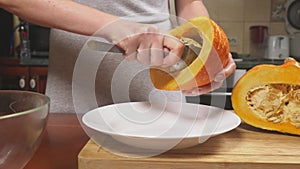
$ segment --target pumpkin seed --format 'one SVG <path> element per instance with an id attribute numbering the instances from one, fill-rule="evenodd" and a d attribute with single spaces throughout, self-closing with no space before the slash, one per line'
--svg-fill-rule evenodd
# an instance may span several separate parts
<path id="1" fill-rule="evenodd" d="M 300 85 L 282 84 L 264 84 L 260 86 L 256 86 L 249 90 L 247 96 L 245 98 L 249 107 L 255 114 L 261 118 L 268 120 L 270 122 L 276 123 L 285 122 L 289 122 L 296 127 L 300 129 Z"/>

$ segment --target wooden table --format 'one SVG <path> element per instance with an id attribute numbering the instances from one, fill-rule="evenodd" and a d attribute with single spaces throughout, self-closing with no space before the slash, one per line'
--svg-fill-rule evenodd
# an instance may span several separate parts
<path id="1" fill-rule="evenodd" d="M 42 141 L 38 149 L 33 157 L 29 162 L 24 169 L 78 169 L 77 157 L 79 153 L 82 148 L 87 142 L 89 138 L 83 130 L 77 118 L 76 114 L 64 114 L 50 113 L 46 129 L 44 133 Z"/>
<path id="2" fill-rule="evenodd" d="M 249 169 L 300 169 L 300 137 L 296 136 L 280 134 L 275 132 L 268 132 L 251 127 L 245 124 L 241 124 L 238 128 L 224 134 L 211 138 L 206 142 L 197 146 L 186 149 L 178 150 L 173 150 L 155 157 L 138 159 L 134 158 L 128 158 L 114 155 L 106 151 L 89 139 L 81 127 L 75 114 L 50 114 L 46 130 L 41 144 L 34 156 L 24 169 L 95 169 L 112 169 L 116 168 L 121 169 L 147 169 L 151 168 L 170 169 L 202 169 Z"/>

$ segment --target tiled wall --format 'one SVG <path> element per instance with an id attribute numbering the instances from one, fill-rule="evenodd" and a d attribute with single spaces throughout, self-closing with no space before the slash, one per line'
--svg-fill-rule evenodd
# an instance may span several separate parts
<path id="1" fill-rule="evenodd" d="M 261 25 L 268 26 L 268 31 L 269 35 L 275 35 L 282 34 L 286 35 L 285 24 L 284 20 L 277 20 L 271 17 L 274 6 L 278 3 L 284 4 L 285 0 L 203 0 L 209 12 L 211 18 L 217 22 L 225 31 L 229 39 L 233 38 L 237 40 L 235 44 L 231 45 L 231 51 L 237 52 L 241 54 L 249 54 L 249 48 L 250 44 L 249 31 L 250 26 L 257 25 Z"/>

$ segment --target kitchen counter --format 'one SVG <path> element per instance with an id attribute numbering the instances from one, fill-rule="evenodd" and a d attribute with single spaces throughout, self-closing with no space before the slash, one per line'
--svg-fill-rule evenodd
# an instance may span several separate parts
<path id="1" fill-rule="evenodd" d="M 48 58 L 31 58 L 33 59 L 25 60 L 20 61 L 20 65 L 25 66 L 48 66 L 49 62 Z"/>
<path id="2" fill-rule="evenodd" d="M 121 169 L 140 169 L 159 168 L 163 169 L 167 168 L 178 169 L 199 169 L 204 168 L 215 169 L 232 169 L 236 168 L 251 169 L 281 169 L 283 168 L 296 169 L 300 168 L 300 136 L 289 135 L 257 129 L 245 124 L 241 124 L 238 128 L 224 134 L 211 138 L 206 142 L 197 146 L 180 150 L 172 150 L 159 156 L 148 158 L 127 158 L 114 155 L 106 151 L 89 139 L 81 127 L 75 114 L 50 114 L 45 132 L 40 146 L 35 154 L 24 169 L 35 169 L 39 168 L 44 169 L 93 169 L 95 168 L 112 169 L 116 168 Z"/>
<path id="3" fill-rule="evenodd" d="M 235 54 L 237 53 L 233 54 L 233 57 L 237 66 L 237 69 L 246 69 L 246 70 L 250 69 L 255 66 L 261 64 L 265 64 L 280 65 L 284 63 L 284 59 L 266 59 L 262 58 L 258 60 L 256 60 L 250 57 L 249 54 Z M 296 59 L 299 63 L 300 62 L 300 58 L 294 57 L 292 58 Z"/>
<path id="4" fill-rule="evenodd" d="M 76 114 L 64 114 L 50 113 L 48 120 L 46 129 L 43 136 L 42 141 L 39 147 L 31 160 L 27 164 L 24 169 L 77 169 L 78 164 L 77 161 L 77 156 L 80 151 L 89 139 L 89 138 L 85 133 L 78 121 Z"/>
<path id="5" fill-rule="evenodd" d="M 26 60 L 20 60 L 19 58 L 11 57 L 2 57 L 4 58 L 0 58 L 0 65 L 13 66 L 48 66 L 49 60 L 48 58 L 33 58 Z"/>
<path id="6" fill-rule="evenodd" d="M 255 66 L 257 65 L 264 64 L 280 65 L 284 63 L 284 60 L 257 60 L 241 59 L 235 59 L 235 62 L 237 66 L 237 69 L 246 69 L 246 70 L 250 69 Z"/>

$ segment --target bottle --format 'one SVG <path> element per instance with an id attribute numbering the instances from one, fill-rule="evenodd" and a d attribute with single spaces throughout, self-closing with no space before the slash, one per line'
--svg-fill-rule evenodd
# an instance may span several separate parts
<path id="1" fill-rule="evenodd" d="M 28 23 L 24 22 L 26 21 L 21 21 L 19 28 L 20 36 L 20 60 L 22 61 L 27 60 L 31 58 L 30 45 L 28 29 Z"/>
<path id="2" fill-rule="evenodd" d="M 267 57 L 268 34 L 268 27 L 266 26 L 256 25 L 258 26 L 251 26 L 250 29 L 250 57 L 255 60 L 262 60 Z"/>

